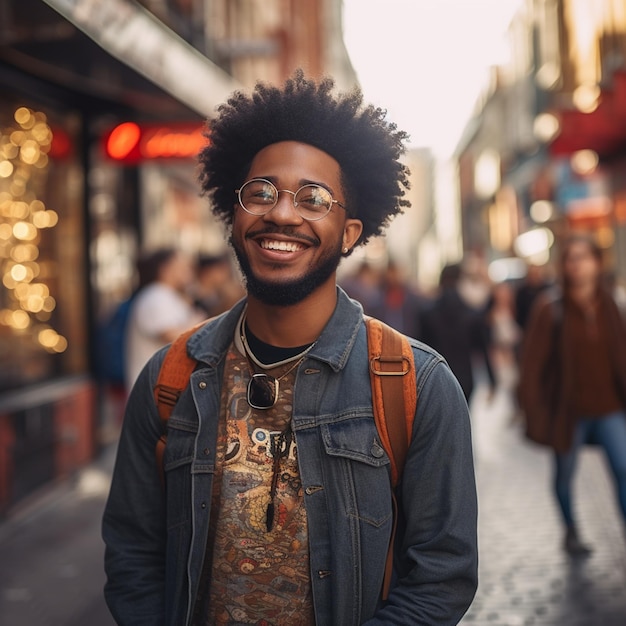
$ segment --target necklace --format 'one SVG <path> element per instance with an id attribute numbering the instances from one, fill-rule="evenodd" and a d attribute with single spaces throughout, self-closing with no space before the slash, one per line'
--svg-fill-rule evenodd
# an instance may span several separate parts
<path id="1" fill-rule="evenodd" d="M 265 372 L 255 372 L 253 364 L 266 369 L 269 367 L 258 361 L 249 346 L 245 330 L 245 322 L 246 318 L 244 315 L 240 327 L 240 336 L 250 371 L 250 377 L 247 390 L 247 402 L 254 409 L 266 410 L 271 408 L 276 404 L 280 388 L 280 381 L 284 378 L 303 362 L 306 356 L 316 343 L 314 342 L 301 352 L 293 356 L 271 365 L 272 368 L 294 362 L 281 376 L 275 377 Z"/>
<path id="2" fill-rule="evenodd" d="M 240 325 L 240 338 L 247 357 L 255 364 L 259 367 L 266 370 L 276 368 L 291 362 L 303 356 L 312 349 L 316 342 L 314 342 L 296 354 L 287 357 L 269 364 L 259 360 L 252 349 L 248 340 L 246 330 L 246 326 L 247 316 L 244 316 Z M 262 342 L 254 337 L 257 342 L 262 343 Z"/>

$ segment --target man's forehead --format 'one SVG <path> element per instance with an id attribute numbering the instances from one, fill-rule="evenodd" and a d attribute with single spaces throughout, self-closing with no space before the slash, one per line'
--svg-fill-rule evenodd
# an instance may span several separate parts
<path id="1" fill-rule="evenodd" d="M 307 143 L 295 141 L 282 141 L 267 145 L 258 151 L 252 160 L 250 170 L 261 168 L 274 168 L 278 171 L 286 172 L 299 170 L 323 173 L 327 175 L 341 175 L 341 166 L 334 157 L 320 148 Z M 271 172 L 267 170 L 264 174 L 269 177 Z"/>

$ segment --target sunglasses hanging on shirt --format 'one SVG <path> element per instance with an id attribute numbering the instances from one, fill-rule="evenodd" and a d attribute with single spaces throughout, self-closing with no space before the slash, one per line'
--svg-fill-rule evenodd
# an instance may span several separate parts
<path id="1" fill-rule="evenodd" d="M 271 408 L 276 405 L 280 388 L 280 381 L 284 378 L 303 362 L 307 354 L 315 344 L 314 342 L 303 351 L 282 363 L 288 362 L 292 359 L 296 359 L 294 363 L 283 373 L 280 376 L 276 377 L 264 372 L 257 372 L 252 369 L 256 360 L 251 350 L 246 336 L 245 323 L 245 317 L 242 321 L 240 329 L 240 335 L 244 349 L 251 371 L 251 375 L 247 389 L 247 401 L 250 407 L 260 410 L 266 410 Z"/>

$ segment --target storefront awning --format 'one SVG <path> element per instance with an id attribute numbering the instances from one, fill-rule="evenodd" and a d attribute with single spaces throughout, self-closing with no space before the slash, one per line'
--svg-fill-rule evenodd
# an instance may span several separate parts
<path id="1" fill-rule="evenodd" d="M 217 106 L 222 103 L 236 90 L 243 88 L 238 82 L 194 48 L 142 7 L 127 0 L 43 0 L 111 55 L 145 77 L 202 116 L 212 116 Z"/>
<path id="2" fill-rule="evenodd" d="M 575 109 L 564 110 L 555 112 L 560 121 L 560 132 L 550 145 L 550 153 L 555 156 L 562 155 L 569 155 L 579 150 L 590 149 L 602 156 L 609 156 L 621 150 L 626 143 L 626 72 L 615 72 L 611 86 L 602 89 L 599 103 L 596 109 L 588 113 L 582 112 Z"/>

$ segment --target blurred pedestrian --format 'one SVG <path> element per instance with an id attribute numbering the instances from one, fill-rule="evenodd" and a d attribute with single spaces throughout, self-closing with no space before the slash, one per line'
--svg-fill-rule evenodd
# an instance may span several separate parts
<path id="1" fill-rule="evenodd" d="M 492 295 L 489 302 L 486 314 L 489 328 L 490 348 L 492 359 L 492 363 L 497 373 L 496 377 L 499 385 L 506 380 L 508 387 L 515 379 L 516 359 L 517 353 L 522 337 L 522 332 L 515 318 L 514 290 L 507 281 L 494 284 L 492 290 Z"/>
<path id="2" fill-rule="evenodd" d="M 381 293 L 380 287 L 381 281 L 381 275 L 379 270 L 367 261 L 363 261 L 358 266 L 354 272 L 343 277 L 339 282 L 342 287 L 350 297 L 358 301 L 362 306 L 365 314 L 370 315 L 374 315 L 374 311 L 378 309 L 380 305 Z"/>
<path id="3" fill-rule="evenodd" d="M 420 320 L 421 312 L 425 305 L 425 301 L 408 282 L 401 268 L 394 261 L 390 259 L 380 282 L 380 295 L 378 301 L 372 308 L 371 315 L 381 320 L 405 334 L 417 339 L 421 335 Z"/>
<path id="4" fill-rule="evenodd" d="M 144 365 L 157 350 L 170 342 L 184 330 L 199 322 L 207 316 L 193 305 L 190 295 L 195 279 L 193 263 L 188 255 L 180 251 L 167 248 L 152 252 L 141 258 L 138 263 L 141 287 L 133 298 L 126 332 L 125 363 L 126 387 L 130 390 Z"/>
<path id="5" fill-rule="evenodd" d="M 518 287 L 515 294 L 515 312 L 516 320 L 522 331 L 526 328 L 531 311 L 536 299 L 544 290 L 548 289 L 551 285 L 546 276 L 545 266 L 533 264 L 528 264 L 526 274 L 522 282 Z"/>
<path id="6" fill-rule="evenodd" d="M 460 271 L 460 276 L 456 287 L 463 300 L 471 307 L 478 311 L 485 311 L 492 293 L 492 284 L 489 276 L 487 263 L 485 259 L 485 253 L 481 250 L 476 250 L 466 254 L 461 264 Z"/>
<path id="7" fill-rule="evenodd" d="M 484 313 L 467 304 L 459 290 L 462 273 L 461 264 L 452 264 L 444 267 L 440 273 L 439 293 L 433 302 L 421 314 L 421 340 L 439 352 L 446 360 L 459 381 L 468 402 L 474 389 L 475 383 L 474 367 L 477 360 L 482 362 L 489 381 L 491 395 L 496 383 L 489 353 L 489 331 Z"/>
<path id="8" fill-rule="evenodd" d="M 245 295 L 245 291 L 241 282 L 235 274 L 230 255 L 225 253 L 213 255 L 202 255 L 198 258 L 196 283 L 194 291 L 194 302 L 196 306 L 204 311 L 207 317 L 212 317 L 226 311 Z"/>
<path id="9" fill-rule="evenodd" d="M 212 198 L 213 211 L 230 227 L 230 239 L 246 281 L 247 299 L 193 333 L 186 343 L 187 353 L 198 363 L 168 422 L 162 486 L 154 452 L 163 430 L 154 400 L 154 387 L 166 350 L 160 351 L 143 371 L 130 395 L 103 525 L 106 547 L 106 601 L 120 625 L 276 624 L 310 626 L 373 624 L 457 624 L 473 599 L 477 583 L 476 500 L 468 411 L 459 386 L 441 356 L 414 340 L 407 339 L 415 364 L 407 384 L 419 385 L 419 399 L 398 492 L 398 515 L 394 517 L 390 459 L 380 444 L 373 409 L 366 326 L 361 307 L 335 284 L 339 260 L 382 231 L 391 217 L 402 210 L 409 174 L 401 161 L 406 135 L 386 120 L 382 109 L 363 105 L 360 91 L 334 95 L 332 80 L 312 81 L 299 72 L 281 88 L 259 83 L 253 94 L 237 93 L 210 122 L 210 139 L 200 156 L 202 189 Z M 387 598 L 382 595 L 389 545 L 396 548 L 389 563 L 395 569 Z M 391 537 L 394 518 L 398 523 L 395 541 Z"/>
<path id="10" fill-rule="evenodd" d="M 604 286 L 602 276 L 602 251 L 587 235 L 575 235 L 568 240 L 563 249 L 561 268 L 562 290 L 559 294 L 543 295 L 533 309 L 523 344 L 519 396 L 519 402 L 525 416 L 528 437 L 555 450 L 554 491 L 565 527 L 564 547 L 571 555 L 587 555 L 591 549 L 580 540 L 573 503 L 572 484 L 581 447 L 590 442 L 603 447 L 615 480 L 619 505 L 624 523 L 626 517 L 626 330 L 614 299 Z"/>

